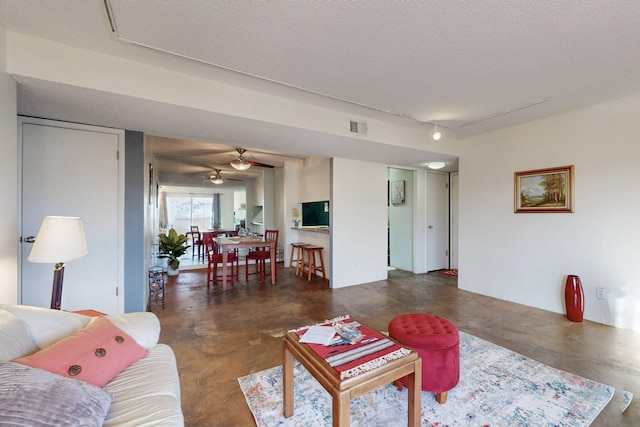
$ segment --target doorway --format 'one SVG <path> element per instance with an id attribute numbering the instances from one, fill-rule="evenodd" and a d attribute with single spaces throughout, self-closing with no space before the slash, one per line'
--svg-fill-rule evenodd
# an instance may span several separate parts
<path id="1" fill-rule="evenodd" d="M 388 168 L 388 221 L 387 225 L 388 229 L 388 267 L 408 271 L 413 271 L 413 242 L 414 238 L 413 234 L 414 202 L 413 194 L 414 186 L 414 171 L 394 168 Z"/>

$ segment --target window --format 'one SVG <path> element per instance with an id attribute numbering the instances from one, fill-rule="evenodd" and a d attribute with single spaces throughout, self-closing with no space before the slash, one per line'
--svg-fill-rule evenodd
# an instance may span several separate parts
<path id="1" fill-rule="evenodd" d="M 213 208 L 214 202 L 214 198 L 220 194 L 208 195 L 190 195 L 171 193 L 167 193 L 166 198 L 167 228 L 175 228 L 177 232 L 183 234 L 189 231 L 191 226 L 198 226 L 200 230 L 204 230 L 213 228 L 214 223 L 220 223 L 220 219 L 215 217 Z"/>

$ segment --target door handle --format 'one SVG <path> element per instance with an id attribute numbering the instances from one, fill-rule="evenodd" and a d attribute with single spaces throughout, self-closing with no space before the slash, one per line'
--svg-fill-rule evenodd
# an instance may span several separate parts
<path id="1" fill-rule="evenodd" d="M 35 243 L 36 240 L 34 236 L 29 236 L 21 240 L 24 242 L 27 243 Z"/>
<path id="2" fill-rule="evenodd" d="M 433 225 L 429 225 L 428 227 L 429 229 L 433 229 Z"/>

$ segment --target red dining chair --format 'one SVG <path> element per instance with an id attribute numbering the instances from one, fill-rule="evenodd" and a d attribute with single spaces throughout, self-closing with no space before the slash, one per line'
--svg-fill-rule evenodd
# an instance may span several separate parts
<path id="1" fill-rule="evenodd" d="M 259 278 L 259 282 L 263 281 L 265 277 L 271 274 L 276 274 L 276 266 L 271 264 L 271 271 L 267 273 L 266 266 L 266 260 L 270 258 L 270 247 L 268 246 L 263 248 L 259 248 L 253 251 L 248 252 L 245 259 L 245 275 L 247 280 L 249 275 L 253 275 L 257 274 Z M 279 230 L 265 230 L 265 241 L 269 242 L 274 241 L 277 249 Z M 249 273 L 249 260 L 255 260 L 255 264 L 256 268 L 254 273 Z"/>
<path id="2" fill-rule="evenodd" d="M 203 241 L 201 233 L 199 231 L 199 226 L 190 226 L 191 231 L 186 233 L 187 235 L 191 237 L 192 243 L 192 259 L 195 255 L 197 250 L 198 259 L 202 258 L 204 261 L 204 254 L 202 254 L 203 245 Z"/>
<path id="3" fill-rule="evenodd" d="M 214 283 L 222 279 L 222 273 L 218 274 L 218 264 L 222 269 L 223 260 L 223 256 L 218 245 L 213 238 L 213 233 L 204 233 L 203 240 L 204 249 L 208 259 L 207 276 L 207 288 L 209 284 Z M 238 258 L 233 252 L 229 252 L 227 262 L 231 269 L 228 278 L 230 281 L 232 287 L 234 284 L 234 277 L 237 281 L 239 271 Z"/>

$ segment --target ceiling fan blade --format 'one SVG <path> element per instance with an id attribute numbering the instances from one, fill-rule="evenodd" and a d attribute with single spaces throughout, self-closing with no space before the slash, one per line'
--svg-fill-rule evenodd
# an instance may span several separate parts
<path id="1" fill-rule="evenodd" d="M 253 161 L 249 161 L 249 163 L 253 166 L 267 168 L 274 168 L 275 166 L 259 162 Z"/>

